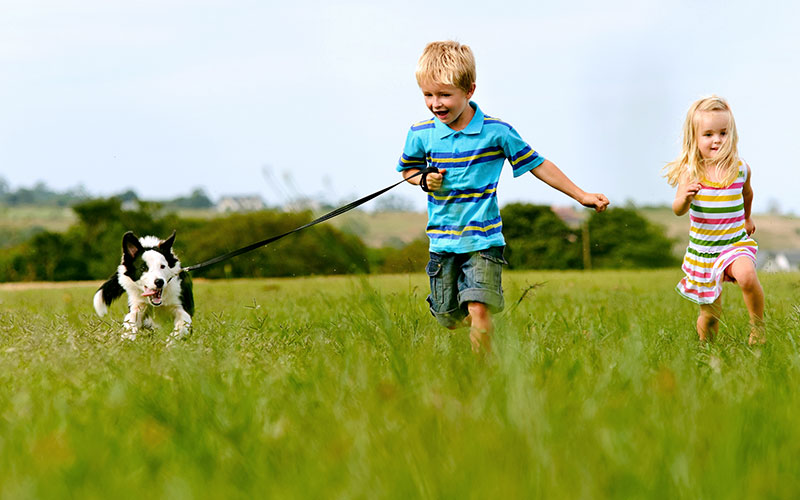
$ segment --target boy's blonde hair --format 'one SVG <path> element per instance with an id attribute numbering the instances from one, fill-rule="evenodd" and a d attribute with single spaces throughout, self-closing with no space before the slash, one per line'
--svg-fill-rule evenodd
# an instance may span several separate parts
<path id="1" fill-rule="evenodd" d="M 471 91 L 476 79 L 475 59 L 471 49 L 467 46 L 454 41 L 438 41 L 429 43 L 425 48 L 418 62 L 415 75 L 419 86 L 425 83 L 434 83 L 455 86 L 467 92 Z"/>
<path id="2" fill-rule="evenodd" d="M 683 128 L 682 150 L 677 159 L 667 164 L 664 168 L 666 172 L 665 176 L 672 187 L 676 186 L 685 176 L 691 182 L 701 181 L 710 166 L 715 168 L 717 177 L 725 187 L 731 184 L 738 175 L 738 136 L 734 118 L 729 105 L 726 100 L 716 95 L 712 95 L 698 100 L 691 105 L 687 113 Z M 727 138 L 713 159 L 703 160 L 697 144 L 697 129 L 700 112 L 723 111 L 728 113 L 729 119 L 729 124 L 727 128 Z"/>

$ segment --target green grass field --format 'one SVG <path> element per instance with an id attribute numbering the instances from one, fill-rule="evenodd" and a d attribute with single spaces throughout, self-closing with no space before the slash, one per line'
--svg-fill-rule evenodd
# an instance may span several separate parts
<path id="1" fill-rule="evenodd" d="M 761 348 L 747 347 L 747 316 L 737 287 L 726 284 L 724 321 L 716 343 L 699 345 L 693 327 L 697 308 L 672 291 L 680 270 L 652 272 L 506 272 L 504 279 L 508 309 L 497 317 L 493 357 L 482 361 L 472 355 L 465 331 L 452 333 L 437 326 L 425 308 L 426 277 L 419 275 L 196 282 L 195 333 L 186 341 L 167 349 L 168 318 L 161 318 L 162 328 L 133 342 L 119 339 L 124 303 L 114 304 L 110 318 L 96 319 L 90 305 L 95 284 L 70 284 L 49 287 L 0 285 L 0 498 L 170 498 L 796 498 L 800 493 L 800 305 L 800 274 L 762 275 L 767 301 L 769 343 Z M 524 289 L 541 282 L 518 302 Z"/>

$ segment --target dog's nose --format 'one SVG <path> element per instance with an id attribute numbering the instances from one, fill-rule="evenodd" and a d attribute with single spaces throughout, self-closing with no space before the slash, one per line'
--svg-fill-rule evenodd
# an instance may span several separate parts
<path id="1" fill-rule="evenodd" d="M 162 279 L 156 279 L 154 282 L 155 286 L 158 288 L 159 288 L 163 287 L 164 283 L 164 280 Z"/>

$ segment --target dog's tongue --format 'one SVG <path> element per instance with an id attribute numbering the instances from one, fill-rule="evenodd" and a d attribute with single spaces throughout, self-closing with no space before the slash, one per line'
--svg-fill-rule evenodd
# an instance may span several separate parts
<path id="1" fill-rule="evenodd" d="M 144 296 L 152 296 L 157 294 L 158 290 L 154 289 L 145 288 L 145 292 L 141 295 Z"/>

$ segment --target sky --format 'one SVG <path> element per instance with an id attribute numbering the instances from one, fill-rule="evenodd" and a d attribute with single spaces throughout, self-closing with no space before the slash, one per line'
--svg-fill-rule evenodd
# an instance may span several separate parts
<path id="1" fill-rule="evenodd" d="M 101 197 L 133 189 L 143 199 L 168 199 L 202 189 L 214 199 L 227 195 L 260 195 L 271 207 L 284 205 L 297 195 L 344 203 L 400 180 L 395 168 L 410 124 L 430 117 L 414 77 L 415 64 L 426 42 L 453 39 L 472 47 L 477 60 L 477 89 L 473 98 L 485 113 L 510 123 L 533 148 L 560 167 L 583 190 L 607 194 L 613 205 L 670 204 L 674 196 L 660 169 L 678 155 L 682 121 L 691 102 L 713 93 L 729 99 L 737 122 L 740 155 L 753 167 L 754 212 L 773 210 L 800 214 L 797 119 L 800 114 L 800 4 L 793 1 L 526 1 L 394 2 L 370 1 L 102 0 L 0 0 L 0 176 L 12 189 L 42 182 L 55 191 L 79 188 Z M 529 175 L 514 179 L 506 167 L 497 192 L 501 205 L 511 202 L 569 205 L 575 202 Z M 401 185 L 390 194 L 413 209 L 424 209 L 424 193 L 414 186 Z"/>

